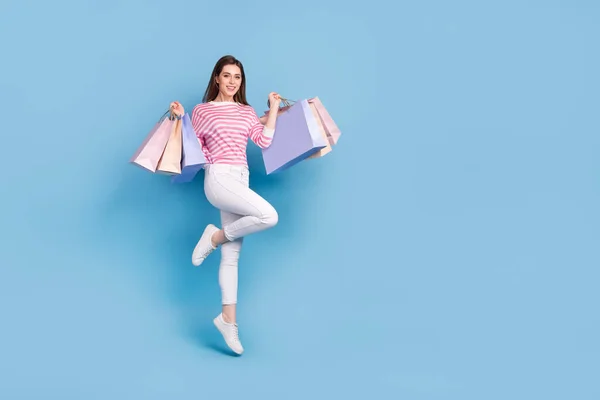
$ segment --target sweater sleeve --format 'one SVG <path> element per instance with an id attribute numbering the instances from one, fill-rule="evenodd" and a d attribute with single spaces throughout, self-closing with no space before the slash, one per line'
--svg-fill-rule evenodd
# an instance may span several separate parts
<path id="1" fill-rule="evenodd" d="M 203 120 L 201 117 L 200 105 L 196 105 L 193 110 L 191 117 L 192 126 L 201 146 L 203 152 L 208 163 L 211 164 L 213 163 L 210 153 L 207 148 L 205 143 L 205 139 L 203 133 Z"/>
<path id="2" fill-rule="evenodd" d="M 251 126 L 249 136 L 254 143 L 262 149 L 266 149 L 271 145 L 274 134 L 274 129 L 271 129 L 266 126 L 262 124 L 259 118 L 254 109 L 252 109 L 250 114 L 251 116 Z"/>

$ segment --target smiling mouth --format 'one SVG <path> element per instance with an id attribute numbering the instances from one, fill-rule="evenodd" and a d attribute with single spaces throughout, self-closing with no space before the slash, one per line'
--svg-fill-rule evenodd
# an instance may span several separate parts
<path id="1" fill-rule="evenodd" d="M 227 86 L 227 89 L 231 91 L 235 90 L 235 86 Z"/>

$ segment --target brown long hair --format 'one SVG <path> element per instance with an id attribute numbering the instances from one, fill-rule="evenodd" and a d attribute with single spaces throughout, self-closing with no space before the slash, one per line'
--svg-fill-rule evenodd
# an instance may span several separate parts
<path id="1" fill-rule="evenodd" d="M 220 74 L 224 66 L 229 65 L 235 65 L 240 68 L 242 79 L 240 87 L 236 94 L 234 96 L 234 101 L 245 105 L 249 105 L 246 98 L 246 80 L 243 65 L 238 59 L 231 55 L 225 55 L 218 60 L 214 67 L 206 89 L 203 98 L 202 102 L 206 103 L 215 99 L 219 93 L 219 89 L 215 80 Z"/>

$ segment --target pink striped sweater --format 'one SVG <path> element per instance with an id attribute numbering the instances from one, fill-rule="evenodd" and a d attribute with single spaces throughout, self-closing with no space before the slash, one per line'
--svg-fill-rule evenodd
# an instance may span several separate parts
<path id="1" fill-rule="evenodd" d="M 247 165 L 246 149 L 249 138 L 262 149 L 269 147 L 272 141 L 274 130 L 268 128 L 261 123 L 254 109 L 250 106 L 232 102 L 209 102 L 196 105 L 192 111 L 191 117 L 192 125 L 199 140 L 207 160 L 211 164 L 218 164 Z"/>

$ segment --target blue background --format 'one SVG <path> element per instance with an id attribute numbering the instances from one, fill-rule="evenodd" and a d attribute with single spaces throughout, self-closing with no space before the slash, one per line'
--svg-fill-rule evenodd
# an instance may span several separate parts
<path id="1" fill-rule="evenodd" d="M 44 1 L 0 2 L 0 106 L 3 110 L 0 301 L 0 399 L 178 399 L 231 397 L 245 399 L 401 398 L 406 399 L 600 399 L 599 186 L 600 3 L 593 1 L 495 1 L 347 2 L 185 1 Z M 274 229 L 246 239 L 240 266 L 239 322 L 246 355 L 230 357 L 211 321 L 220 310 L 216 255 L 201 268 L 192 268 L 189 255 L 204 226 L 219 217 L 203 196 L 202 179 L 181 187 L 126 163 L 171 100 L 181 100 L 188 110 L 200 100 L 215 60 L 230 52 L 245 62 L 250 102 L 261 114 L 272 89 L 293 100 L 318 95 L 344 132 L 334 152 L 322 159 L 307 161 L 280 175 L 266 176 L 257 147 L 249 148 L 252 186 L 278 209 L 281 223 Z"/>

